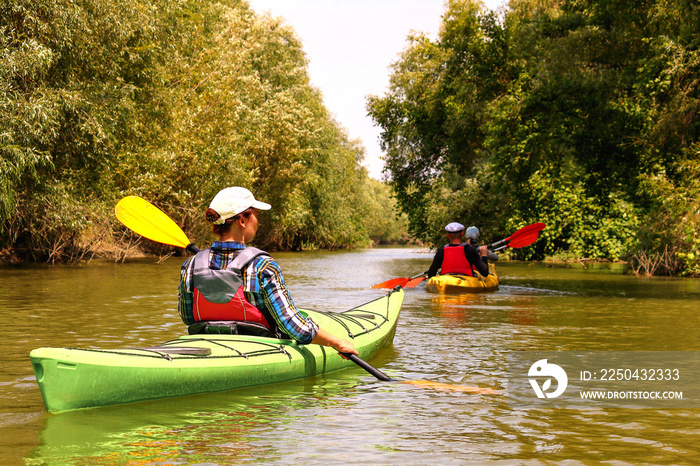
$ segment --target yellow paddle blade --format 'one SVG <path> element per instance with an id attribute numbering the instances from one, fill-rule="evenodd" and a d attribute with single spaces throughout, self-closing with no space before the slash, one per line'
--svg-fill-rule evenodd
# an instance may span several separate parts
<path id="1" fill-rule="evenodd" d="M 409 380 L 407 381 L 402 381 L 401 383 L 413 385 L 425 388 L 429 388 L 437 390 L 452 391 L 456 391 L 477 394 L 501 394 L 502 391 L 474 386 L 457 385 L 423 380 Z"/>
<path id="2" fill-rule="evenodd" d="M 160 243 L 186 248 L 191 243 L 182 230 L 174 221 L 158 208 L 142 198 L 137 196 L 128 196 L 119 201 L 115 208 L 115 215 L 125 226 L 141 236 Z"/>

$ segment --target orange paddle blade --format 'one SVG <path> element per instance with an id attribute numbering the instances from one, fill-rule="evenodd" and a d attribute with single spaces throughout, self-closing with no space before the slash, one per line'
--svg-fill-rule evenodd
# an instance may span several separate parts
<path id="1" fill-rule="evenodd" d="M 403 287 L 404 288 L 411 288 L 416 286 L 420 283 L 427 277 L 424 276 L 420 276 L 422 277 L 415 278 L 408 281 Z"/>
<path id="2" fill-rule="evenodd" d="M 397 286 L 404 287 L 405 284 L 409 282 L 409 278 L 399 277 L 400 278 L 395 278 L 372 286 L 372 289 L 378 289 L 382 288 L 391 289 L 395 288 Z"/>

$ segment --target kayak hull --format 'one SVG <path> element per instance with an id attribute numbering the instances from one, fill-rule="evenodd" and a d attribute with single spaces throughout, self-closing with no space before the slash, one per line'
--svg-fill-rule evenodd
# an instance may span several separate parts
<path id="1" fill-rule="evenodd" d="M 290 340 L 238 335 L 186 335 L 153 348 L 102 349 L 40 348 L 31 351 L 30 357 L 45 406 L 51 412 L 124 404 L 148 400 L 222 391 L 290 381 L 355 366 L 353 362 L 343 359 L 334 349 L 313 344 L 302 345 Z M 404 294 L 400 288 L 381 298 L 341 313 L 325 313 L 303 310 L 321 327 L 339 336 L 352 340 L 361 358 L 368 360 L 375 356 L 380 349 L 392 343 Z"/>
<path id="2" fill-rule="evenodd" d="M 489 264 L 489 275 L 483 278 L 477 271 L 475 277 L 470 277 L 462 275 L 442 275 L 431 277 L 426 284 L 426 288 L 428 291 L 447 294 L 472 293 L 490 291 L 496 290 L 499 285 L 499 279 L 493 264 Z"/>

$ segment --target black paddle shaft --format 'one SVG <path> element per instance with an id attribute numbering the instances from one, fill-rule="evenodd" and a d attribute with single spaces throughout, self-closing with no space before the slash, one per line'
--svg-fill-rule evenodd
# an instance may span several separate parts
<path id="1" fill-rule="evenodd" d="M 346 353 L 340 353 L 349 359 L 378 379 L 384 381 L 392 381 L 394 380 L 382 372 L 354 354 Z"/>

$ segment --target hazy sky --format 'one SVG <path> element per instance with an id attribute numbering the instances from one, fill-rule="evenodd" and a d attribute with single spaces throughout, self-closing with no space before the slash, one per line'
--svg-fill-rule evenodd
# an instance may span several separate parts
<path id="1" fill-rule="evenodd" d="M 396 60 L 406 45 L 406 39 L 411 30 L 427 33 L 431 38 L 436 38 L 444 9 L 443 0 L 249 0 L 251 7 L 258 13 L 268 13 L 276 17 L 283 17 L 301 39 L 309 61 L 309 73 L 312 84 L 321 90 L 326 106 L 353 139 L 360 138 L 366 150 L 365 164 L 371 176 L 380 179 L 383 164 L 378 140 L 380 132 L 366 112 L 366 96 L 371 95 L 384 95 L 389 82 L 389 65 Z M 487 6 L 495 10 L 504 0 L 484 0 Z"/>

